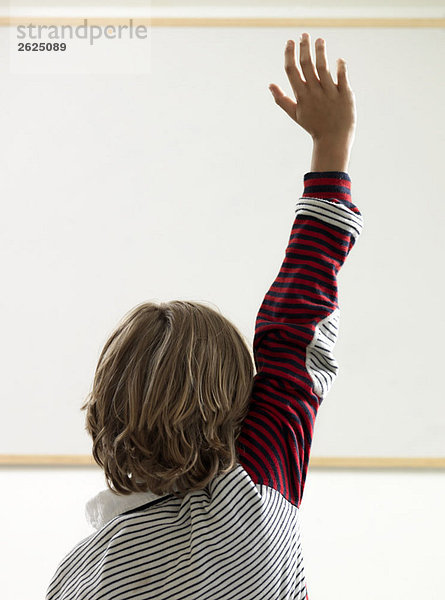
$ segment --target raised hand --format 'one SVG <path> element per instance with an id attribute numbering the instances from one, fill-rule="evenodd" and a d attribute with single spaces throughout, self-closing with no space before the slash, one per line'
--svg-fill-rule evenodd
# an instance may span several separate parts
<path id="1" fill-rule="evenodd" d="M 316 38 L 315 45 L 316 65 L 312 62 L 309 33 L 303 33 L 300 39 L 300 64 L 305 80 L 301 76 L 296 64 L 295 53 L 295 44 L 292 39 L 287 42 L 285 50 L 285 70 L 292 88 L 296 101 L 285 95 L 282 89 L 277 84 L 270 84 L 269 88 L 277 104 L 296 122 L 310 134 L 315 142 L 323 141 L 329 144 L 340 143 L 347 146 L 352 146 L 355 133 L 356 119 L 355 95 L 350 86 L 345 61 L 337 58 L 337 84 L 333 81 L 327 62 L 325 42 L 322 38 Z"/>

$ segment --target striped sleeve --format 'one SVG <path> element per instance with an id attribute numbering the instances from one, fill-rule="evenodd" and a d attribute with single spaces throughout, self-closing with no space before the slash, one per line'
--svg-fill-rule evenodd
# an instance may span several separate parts
<path id="1" fill-rule="evenodd" d="M 298 508 L 301 503 L 308 465 L 316 415 L 338 372 L 338 365 L 333 353 L 339 326 L 339 311 L 337 287 L 338 272 L 362 230 L 363 219 L 359 209 L 351 202 L 351 178 L 344 171 L 308 172 L 304 177 L 304 193 L 299 199 L 289 241 L 280 271 L 264 297 L 256 319 L 253 349 L 256 369 L 248 412 L 237 440 L 237 450 L 240 463 L 256 483 L 273 487 Z"/>

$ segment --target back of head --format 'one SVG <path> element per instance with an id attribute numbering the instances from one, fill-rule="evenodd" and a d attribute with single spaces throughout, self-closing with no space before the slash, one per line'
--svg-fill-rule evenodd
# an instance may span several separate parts
<path id="1" fill-rule="evenodd" d="M 158 304 L 147 302 L 136 306 L 125 315 L 107 341 L 101 353 L 96 370 L 92 390 L 80 410 L 86 410 L 86 429 L 93 439 L 93 458 L 104 469 L 108 487 L 118 494 L 147 491 L 160 495 L 171 493 L 181 498 L 189 491 L 202 489 L 216 476 L 230 471 L 236 467 L 237 460 L 235 443 L 246 415 L 253 382 L 254 370 L 252 355 L 240 331 L 218 311 L 198 302 L 175 300 Z"/>

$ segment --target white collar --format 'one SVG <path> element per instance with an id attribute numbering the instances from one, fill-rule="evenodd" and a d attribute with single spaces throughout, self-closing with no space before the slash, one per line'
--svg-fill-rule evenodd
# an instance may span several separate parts
<path id="1" fill-rule="evenodd" d="M 85 516 L 89 524 L 97 530 L 118 515 L 154 500 L 167 496 L 168 494 L 161 496 L 155 494 L 149 491 L 145 492 L 136 492 L 126 495 L 117 495 L 108 488 L 97 494 L 88 501 L 85 508 Z"/>

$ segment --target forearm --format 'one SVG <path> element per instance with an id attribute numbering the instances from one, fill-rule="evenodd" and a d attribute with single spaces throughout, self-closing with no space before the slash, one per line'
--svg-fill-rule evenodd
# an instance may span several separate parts
<path id="1" fill-rule="evenodd" d="M 334 141 L 313 141 L 313 147 L 311 169 L 312 172 L 329 171 L 336 171 L 347 172 L 348 170 L 351 149 L 351 145 L 346 142 L 332 140 Z"/>

